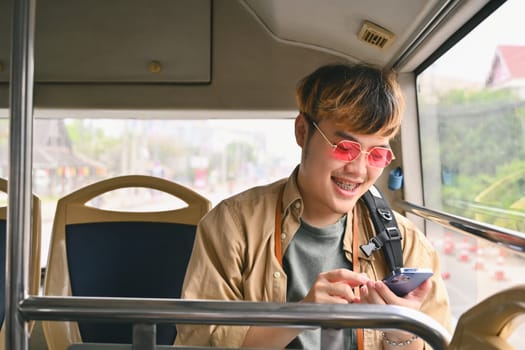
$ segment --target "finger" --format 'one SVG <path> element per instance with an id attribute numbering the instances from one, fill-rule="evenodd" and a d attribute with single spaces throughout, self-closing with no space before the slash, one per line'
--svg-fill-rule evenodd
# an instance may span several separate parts
<path id="1" fill-rule="evenodd" d="M 402 298 L 397 296 L 394 292 L 392 292 L 388 286 L 381 281 L 375 281 L 374 284 L 374 289 L 376 292 L 378 296 L 384 303 L 389 304 L 393 304 L 398 305 L 403 301 L 398 300 Z"/>
<path id="2" fill-rule="evenodd" d="M 371 304 L 385 304 L 384 300 L 381 296 L 376 289 L 376 283 L 373 281 L 369 281 L 366 285 L 368 292 L 367 301 Z"/>
<path id="3" fill-rule="evenodd" d="M 358 295 L 354 294 L 353 289 L 354 288 L 362 285 L 369 280 L 368 275 L 359 273 L 346 269 L 336 269 L 319 274 L 311 289 L 307 295 L 303 300 L 304 302 L 325 303 L 347 303 L 360 302 L 360 299 Z"/>
<path id="4" fill-rule="evenodd" d="M 367 274 L 355 272 L 347 269 L 336 269 L 334 270 L 328 271 L 321 274 L 322 277 L 331 282 L 344 282 L 348 284 L 352 287 L 360 286 L 369 281 Z"/>
<path id="5" fill-rule="evenodd" d="M 396 294 L 392 292 L 386 284 L 381 281 L 375 281 L 375 289 L 380 297 L 383 299 L 386 304 L 403 306 L 406 307 L 418 310 L 419 309 L 424 298 L 419 299 L 413 295 L 414 291 L 413 291 L 405 296 L 401 297 L 397 296 Z"/>
<path id="6" fill-rule="evenodd" d="M 319 277 L 314 283 L 311 289 L 307 295 L 303 300 L 304 302 L 325 303 L 346 303 L 353 302 L 355 297 L 352 288 L 347 283 L 343 282 L 339 282 L 333 283 L 328 281 L 324 278 Z"/>
<path id="7" fill-rule="evenodd" d="M 357 303 L 361 300 L 360 299 L 354 292 L 354 290 L 348 283 L 344 282 L 340 282 L 336 283 L 331 283 L 330 286 L 329 294 L 333 297 L 335 297 L 343 299 L 350 303 Z"/>
<path id="8" fill-rule="evenodd" d="M 360 302 L 363 302 L 368 303 L 368 299 L 369 295 L 368 289 L 366 285 L 367 284 L 365 284 L 360 287 Z"/>

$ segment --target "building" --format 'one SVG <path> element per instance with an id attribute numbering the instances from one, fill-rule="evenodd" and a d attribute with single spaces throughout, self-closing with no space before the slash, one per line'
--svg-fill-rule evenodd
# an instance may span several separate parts
<path id="1" fill-rule="evenodd" d="M 502 45 L 497 47 L 486 83 L 487 87 L 502 88 L 510 88 L 514 89 L 525 99 L 525 46 Z"/>

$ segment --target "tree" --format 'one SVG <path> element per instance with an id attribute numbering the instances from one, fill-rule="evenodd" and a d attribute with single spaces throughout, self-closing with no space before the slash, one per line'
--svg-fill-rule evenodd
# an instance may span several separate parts
<path id="1" fill-rule="evenodd" d="M 479 196 L 487 189 L 502 179 L 525 169 L 525 147 L 524 129 L 525 101 L 509 89 L 495 90 L 484 90 L 475 91 L 454 90 L 441 97 L 437 105 L 439 125 L 439 147 L 442 169 L 454 175 L 455 181 L 443 183 L 442 196 L 446 210 L 468 217 L 475 216 L 471 205 L 457 205 L 457 203 L 477 201 L 484 205 L 507 209 L 522 198 L 524 191 L 518 180 L 504 192 L 501 187 L 497 196 Z"/>

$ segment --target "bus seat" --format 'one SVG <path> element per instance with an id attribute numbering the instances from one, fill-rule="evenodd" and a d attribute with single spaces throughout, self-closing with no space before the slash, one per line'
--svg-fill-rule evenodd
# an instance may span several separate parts
<path id="1" fill-rule="evenodd" d="M 89 343 L 85 343 L 81 344 L 73 344 L 66 350 L 133 350 L 133 344 L 103 344 L 97 343 L 99 344 Z M 160 345 L 156 345 L 154 350 L 173 350 L 175 346 Z M 199 348 L 194 348 L 197 349 Z"/>
<path id="2" fill-rule="evenodd" d="M 157 177 L 141 175 L 129 175 L 106 179 L 80 189 L 58 200 L 53 226 L 47 268 L 44 284 L 44 296 L 126 297 L 163 298 L 179 298 L 188 260 L 192 250 L 196 226 L 201 218 L 211 207 L 211 202 L 197 193 L 179 184 Z M 80 322 L 43 322 L 43 330 L 49 350 L 65 350 L 71 345 L 77 343 L 132 343 L 132 324 Z M 89 205 L 89 201 L 106 193 L 123 188 L 145 188 L 163 192 L 185 203 L 183 208 L 152 211 L 127 211 L 103 209 Z M 176 333 L 175 325 L 157 325 L 157 344 L 173 345 Z"/>
<path id="3" fill-rule="evenodd" d="M 117 344 L 85 343 L 80 344 L 73 344 L 66 350 L 134 350 L 133 345 L 131 344 Z M 155 350 L 167 350 L 182 349 L 201 350 L 210 349 L 210 347 L 206 347 L 194 346 L 189 347 L 160 345 L 155 345 Z M 214 347 L 215 350 L 231 350 L 231 348 L 222 348 Z M 241 348 L 237 350 L 242 350 Z"/>
<path id="4" fill-rule="evenodd" d="M 41 205 L 40 200 L 36 195 L 32 195 L 33 213 L 30 242 L 31 252 L 30 257 L 29 280 L 29 294 L 34 295 L 38 295 L 41 281 L 40 261 L 41 243 Z M 5 281 L 6 255 L 7 211 L 7 206 L 0 206 L 0 350 L 4 349 L 5 345 L 5 329 L 4 325 L 5 313 L 5 289 L 6 285 Z M 0 177 L 0 192 L 7 194 L 8 183 L 6 179 Z M 29 321 L 30 332 L 34 325 L 34 321 Z"/>
<path id="5" fill-rule="evenodd" d="M 449 350 L 509 350 L 514 349 L 506 340 L 512 333 L 515 328 L 523 321 L 523 317 L 517 317 L 525 313 L 525 285 L 520 285 L 515 287 L 504 290 L 482 301 L 468 310 L 460 316 L 458 323 L 451 342 L 449 346 Z"/>

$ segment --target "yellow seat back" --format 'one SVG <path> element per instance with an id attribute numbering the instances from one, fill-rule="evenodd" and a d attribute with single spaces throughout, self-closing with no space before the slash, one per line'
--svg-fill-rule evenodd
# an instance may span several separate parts
<path id="1" fill-rule="evenodd" d="M 156 297 L 178 298 L 173 291 L 157 294 L 166 283 L 176 282 L 181 286 L 187 263 L 183 258 L 176 267 L 174 259 L 186 254 L 189 260 L 197 224 L 211 206 L 210 201 L 188 188 L 162 178 L 140 175 L 129 175 L 107 179 L 82 188 L 58 200 L 54 222 L 44 286 L 44 296 L 55 296 Z M 49 350 L 65 350 L 72 344 L 86 342 L 110 342 L 121 343 L 127 341 L 131 325 L 66 322 L 43 322 L 43 328 Z M 87 205 L 89 201 L 106 193 L 122 188 L 150 188 L 175 197 L 185 203 L 185 207 L 171 210 L 145 211 L 106 210 Z M 183 242 L 165 244 L 170 239 L 181 239 L 189 233 L 192 241 L 185 238 Z M 166 259 L 171 267 L 161 266 Z M 157 336 L 164 326 L 158 325 Z M 76 261 L 82 258 L 83 262 Z"/>
<path id="2" fill-rule="evenodd" d="M 525 312 L 525 285 L 521 285 L 500 292 L 482 301 L 464 313 L 459 320 L 451 342 L 449 348 L 451 350 L 515 350 L 507 341 L 507 338 L 511 335 L 513 331 L 523 319 L 518 317 Z"/>
<path id="3" fill-rule="evenodd" d="M 36 195 L 32 195 L 32 223 L 30 241 L 30 249 L 29 284 L 29 295 L 38 295 L 41 281 L 41 268 L 40 264 L 41 248 L 41 205 L 40 200 Z M 0 206 L 0 240 L 2 243 L 0 249 L 2 249 L 5 255 L 6 241 L 7 206 Z M 5 313 L 5 298 L 2 298 L 2 315 L 4 316 L 1 320 L 0 335 L 0 350 L 4 349 L 5 345 L 5 321 L 4 323 Z M 0 192 L 7 194 L 8 183 L 6 179 L 0 177 Z M 4 260 L 1 264 L 3 268 L 2 272 L 2 276 L 5 282 L 5 270 L 6 258 L 3 254 Z M 34 325 L 34 321 L 29 321 L 29 330 L 31 331 Z"/>

